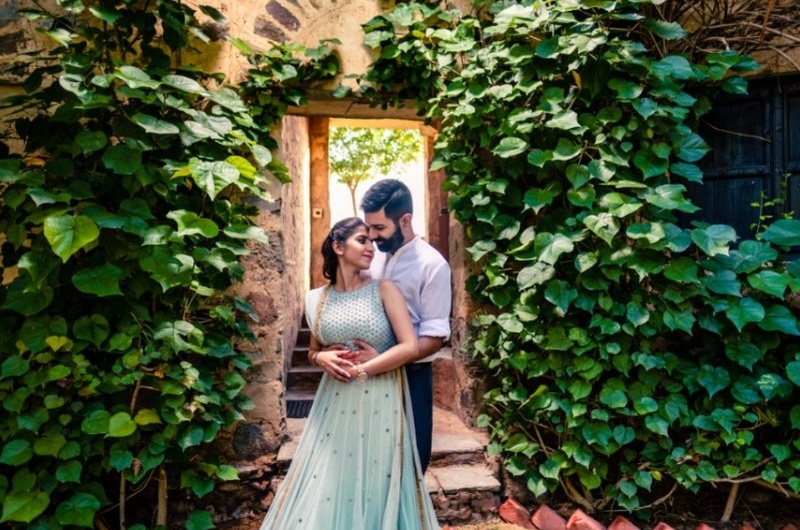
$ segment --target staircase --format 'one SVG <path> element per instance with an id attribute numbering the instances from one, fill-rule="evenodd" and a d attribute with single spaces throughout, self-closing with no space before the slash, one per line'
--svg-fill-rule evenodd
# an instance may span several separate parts
<path id="1" fill-rule="evenodd" d="M 308 361 L 309 342 L 311 333 L 304 316 L 303 318 L 296 343 L 290 359 L 290 365 L 287 373 L 286 396 L 287 418 L 307 418 L 316 391 L 324 371 L 318 367 L 310 365 Z"/>
<path id="2" fill-rule="evenodd" d="M 440 407 L 434 407 L 432 451 L 431 461 L 425 475 L 425 481 L 433 502 L 440 524 L 460 525 L 477 523 L 496 519 L 500 502 L 499 494 L 501 485 L 497 478 L 499 466 L 486 456 L 484 449 L 488 441 L 486 433 L 470 429 L 454 414 Z M 298 336 L 297 345 L 292 355 L 288 372 L 286 397 L 287 407 L 287 434 L 290 439 L 281 446 L 276 463 L 281 477 L 289 466 L 304 426 L 306 417 L 322 374 L 322 369 L 308 365 L 307 355 L 310 333 L 304 321 Z M 444 349 L 435 362 L 440 363 L 453 363 L 450 352 Z"/>

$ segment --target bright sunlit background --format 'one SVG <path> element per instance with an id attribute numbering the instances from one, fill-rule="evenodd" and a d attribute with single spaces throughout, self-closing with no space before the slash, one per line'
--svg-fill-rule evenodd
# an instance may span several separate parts
<path id="1" fill-rule="evenodd" d="M 412 192 L 414 211 L 412 225 L 416 234 L 427 237 L 426 203 L 427 199 L 425 176 L 424 153 L 421 153 L 416 161 L 403 165 L 401 170 L 391 175 L 382 175 L 375 178 L 361 182 L 356 189 L 356 203 L 359 210 L 355 215 L 363 218 L 363 213 L 360 209 L 360 202 L 365 192 L 376 182 L 384 178 L 395 178 L 405 183 Z M 329 195 L 331 218 L 331 225 L 344 218 L 353 216 L 350 192 L 346 185 L 338 182 L 335 175 L 331 175 L 329 185 Z"/>

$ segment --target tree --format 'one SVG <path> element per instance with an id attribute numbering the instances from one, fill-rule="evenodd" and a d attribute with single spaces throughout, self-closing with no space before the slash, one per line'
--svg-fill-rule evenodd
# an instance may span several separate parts
<path id="1" fill-rule="evenodd" d="M 358 215 L 355 196 L 356 188 L 360 183 L 373 177 L 387 175 L 397 170 L 404 164 L 411 162 L 420 154 L 422 146 L 421 138 L 415 130 L 338 127 L 331 127 L 330 134 L 329 160 L 331 174 L 337 176 L 337 181 L 346 185 L 350 192 L 354 215 Z"/>

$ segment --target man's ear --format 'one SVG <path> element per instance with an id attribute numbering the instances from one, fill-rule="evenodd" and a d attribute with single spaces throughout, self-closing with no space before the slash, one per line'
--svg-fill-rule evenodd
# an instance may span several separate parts
<path id="1" fill-rule="evenodd" d="M 410 213 L 404 213 L 400 218 L 401 229 L 402 228 L 408 228 L 411 226 L 412 220 L 412 214 Z"/>

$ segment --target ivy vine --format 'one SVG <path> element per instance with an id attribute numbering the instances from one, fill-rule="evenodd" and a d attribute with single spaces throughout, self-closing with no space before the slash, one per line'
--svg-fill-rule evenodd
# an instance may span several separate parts
<path id="1" fill-rule="evenodd" d="M 231 289 L 244 275 L 240 260 L 254 244 L 268 244 L 265 232 L 253 224 L 256 199 L 273 200 L 262 188 L 268 178 L 287 179 L 285 167 L 270 154 L 276 143 L 268 132 L 289 105 L 303 102 L 301 86 L 335 73 L 338 64 L 327 43 L 316 49 L 280 45 L 261 53 L 234 39 L 253 65 L 247 82 L 235 88 L 220 75 L 175 62 L 181 50 L 202 48 L 225 18 L 212 7 L 199 7 L 207 21 L 201 24 L 195 11 L 175 0 L 154 3 L 60 0 L 54 12 L 38 7 L 20 11 L 57 45 L 32 57 L 24 94 L 3 99 L 4 125 L 12 131 L 0 143 L 0 257 L 5 275 L 0 292 L 0 400 L 4 413 L 0 422 L 0 525 L 10 528 L 49 529 L 101 526 L 132 529 L 166 525 L 166 515 L 126 511 L 126 499 L 147 489 L 179 487 L 199 499 L 213 490 L 217 481 L 236 480 L 237 472 L 203 449 L 252 405 L 242 391 L 251 359 L 236 346 L 254 338 L 246 326 L 252 308 Z M 214 527 L 209 511 L 199 510 L 190 514 L 185 527 L 196 530 Z"/>
<path id="2" fill-rule="evenodd" d="M 800 493 L 800 388 L 799 312 L 790 302 L 800 287 L 800 263 L 786 261 L 784 251 L 800 243 L 800 221 L 783 219 L 772 224 L 754 240 L 741 240 L 730 226 L 681 221 L 698 210 L 687 197 L 687 182 L 702 182 L 701 158 L 710 150 L 698 131 L 700 118 L 711 108 L 713 92 L 746 93 L 746 83 L 738 74 L 754 69 L 754 61 L 731 50 L 702 53 L 670 51 L 686 35 L 680 23 L 663 18 L 657 0 L 517 2 L 476 1 L 474 15 L 466 16 L 433 3 L 405 3 L 365 24 L 366 40 L 379 56 L 363 79 L 363 92 L 377 104 L 390 105 L 404 98 L 416 98 L 420 114 L 441 125 L 432 169 L 445 169 L 451 209 L 465 227 L 474 271 L 467 288 L 484 309 L 473 324 L 468 348 L 494 378 L 479 423 L 491 429 L 490 452 L 502 455 L 505 469 L 537 495 L 559 490 L 590 511 L 619 507 L 646 515 L 658 498 L 663 502 L 677 487 L 696 492 L 706 485 L 752 481 Z"/>

